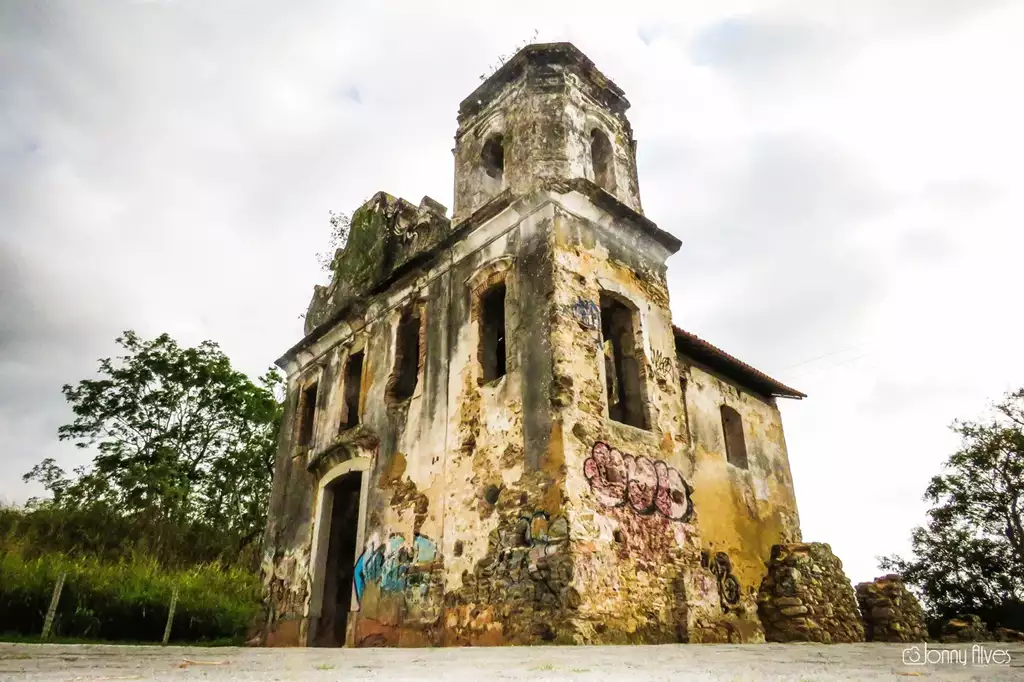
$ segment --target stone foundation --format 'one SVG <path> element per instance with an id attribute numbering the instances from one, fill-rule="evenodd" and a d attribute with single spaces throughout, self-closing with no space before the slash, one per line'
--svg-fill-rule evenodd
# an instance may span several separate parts
<path id="1" fill-rule="evenodd" d="M 758 596 L 758 612 L 764 628 L 766 640 L 770 642 L 786 642 L 801 641 L 831 643 L 864 641 L 864 629 L 852 586 L 843 570 L 841 561 L 833 554 L 829 545 L 821 543 L 794 543 L 773 546 L 767 575 L 761 584 Z"/>
<path id="2" fill-rule="evenodd" d="M 871 582 L 859 583 L 856 588 L 857 599 L 865 625 L 865 633 L 868 641 L 891 642 L 916 642 L 925 641 L 927 637 L 924 612 L 916 597 L 906 589 L 899 575 L 886 575 Z"/>

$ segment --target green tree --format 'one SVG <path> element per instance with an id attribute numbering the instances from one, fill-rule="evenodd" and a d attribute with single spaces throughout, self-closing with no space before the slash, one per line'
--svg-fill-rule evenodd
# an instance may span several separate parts
<path id="1" fill-rule="evenodd" d="M 942 473 L 933 477 L 925 492 L 925 500 L 932 504 L 926 525 L 912 531 L 913 558 L 890 556 L 881 559 L 881 568 L 900 572 L 906 581 L 920 590 L 933 617 L 945 618 L 963 614 L 977 614 L 991 626 L 1024 627 L 1024 388 L 1008 395 L 993 406 L 993 414 L 987 420 L 954 422 L 951 428 L 962 438 L 961 447 L 946 461 Z"/>
<path id="2" fill-rule="evenodd" d="M 259 537 L 264 526 L 282 410 L 275 392 L 282 379 L 272 368 L 256 384 L 234 368 L 215 342 L 205 341 L 194 348 L 182 348 L 166 334 L 148 341 L 129 330 L 115 340 L 126 353 L 116 359 L 100 359 L 99 377 L 62 387 L 76 418 L 58 429 L 58 437 L 97 452 L 90 466 L 78 468 L 70 477 L 51 459 L 44 460 L 23 477 L 38 481 L 53 495 L 49 505 L 69 510 L 105 508 L 122 516 L 159 524 L 206 525 L 245 546 Z"/>

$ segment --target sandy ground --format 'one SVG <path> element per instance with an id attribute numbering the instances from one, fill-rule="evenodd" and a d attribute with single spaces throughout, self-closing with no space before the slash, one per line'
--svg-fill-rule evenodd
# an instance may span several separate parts
<path id="1" fill-rule="evenodd" d="M 717 681 L 784 680 L 807 682 L 822 680 L 1024 680 L 1024 645 L 995 643 L 979 645 L 928 645 L 928 651 L 909 652 L 907 657 L 929 662 L 913 666 L 903 663 L 904 645 L 870 644 L 824 646 L 811 644 L 709 645 L 424 649 L 267 649 L 136 646 L 0 644 L 0 680 L 17 682 L 119 680 L 200 680 L 208 682 L 255 680 L 444 680 L 472 682 L 506 680 L 570 680 L 582 682 L 601 680 L 713 680 Z"/>

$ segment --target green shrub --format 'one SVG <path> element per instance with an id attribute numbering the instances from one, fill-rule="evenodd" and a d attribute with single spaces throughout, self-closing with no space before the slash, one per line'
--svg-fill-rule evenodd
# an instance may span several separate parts
<path id="1" fill-rule="evenodd" d="M 95 556 L 115 563 L 127 556 L 137 555 L 155 558 L 163 567 L 182 568 L 198 564 L 216 563 L 243 566 L 255 571 L 259 567 L 259 537 L 238 537 L 215 526 L 198 522 L 176 523 L 140 515 L 128 517 L 101 503 L 81 508 L 65 508 L 44 504 L 32 508 L 0 507 L 0 552 L 5 550 L 16 551 L 28 557 L 44 556 L 56 553 L 74 556 Z"/>
<path id="2" fill-rule="evenodd" d="M 38 635 L 41 631 L 54 586 L 61 572 L 66 572 L 66 577 L 52 631 L 52 636 L 110 640 L 161 641 L 174 588 L 178 586 L 179 594 L 171 636 L 173 641 L 198 641 L 242 637 L 259 608 L 260 585 L 257 574 L 241 569 L 209 564 L 176 570 L 163 569 L 154 559 L 136 558 L 119 562 L 104 561 L 91 557 L 72 557 L 58 553 L 28 558 L 22 551 L 0 551 L 0 632 Z"/>

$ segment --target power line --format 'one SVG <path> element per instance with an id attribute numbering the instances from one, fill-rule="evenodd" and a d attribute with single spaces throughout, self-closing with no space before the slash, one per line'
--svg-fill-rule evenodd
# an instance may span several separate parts
<path id="1" fill-rule="evenodd" d="M 873 355 L 869 352 L 854 357 L 846 360 L 823 367 L 813 368 L 808 372 L 798 373 L 794 376 L 801 377 L 805 377 L 812 376 L 823 371 L 843 366 L 864 358 Z"/>
<path id="2" fill-rule="evenodd" d="M 780 372 L 807 364 L 821 359 L 856 349 L 868 345 L 868 342 L 863 342 L 852 346 L 838 350 L 833 351 L 784 367 L 779 370 Z"/>

